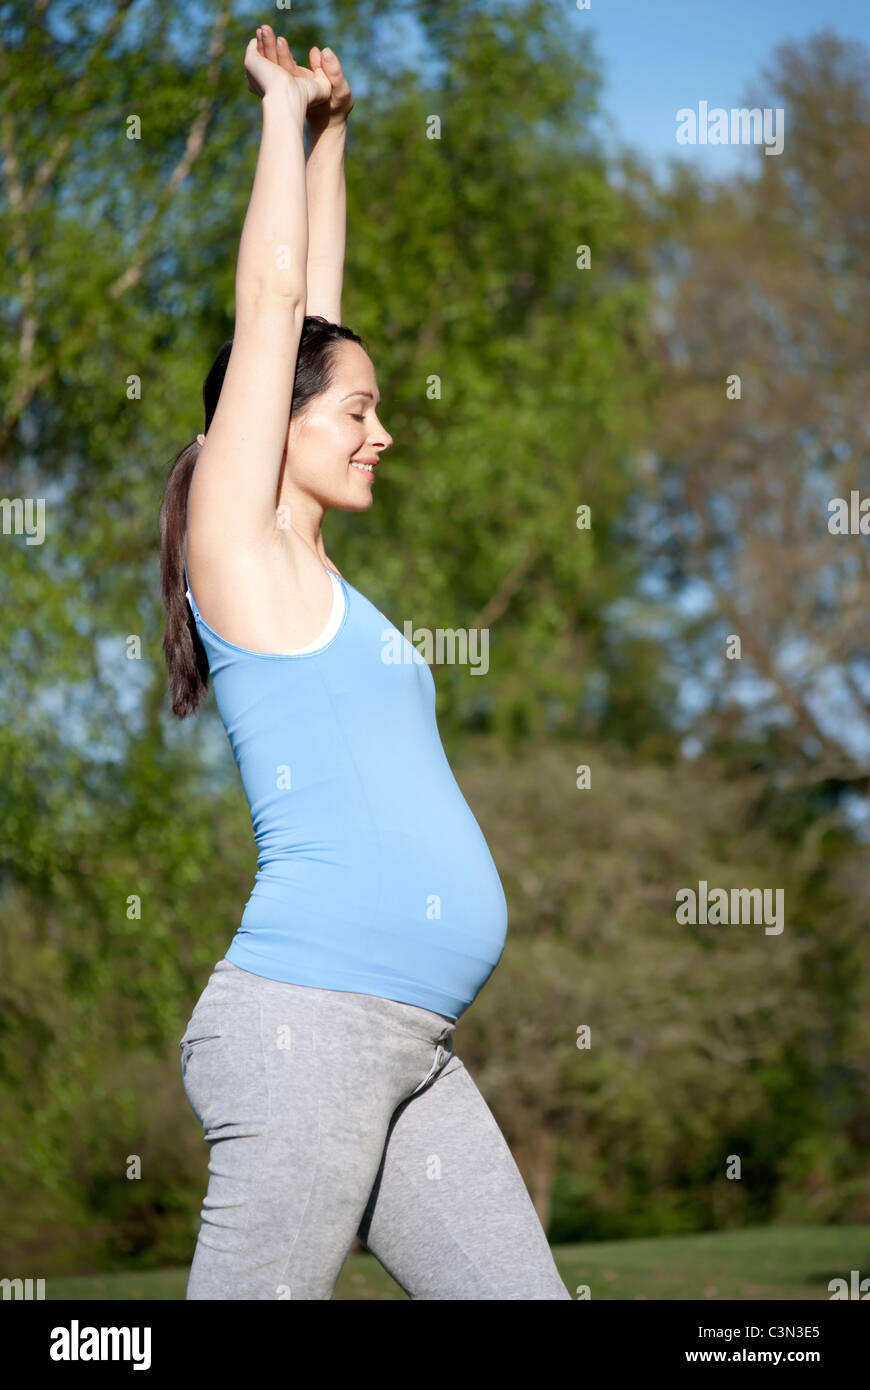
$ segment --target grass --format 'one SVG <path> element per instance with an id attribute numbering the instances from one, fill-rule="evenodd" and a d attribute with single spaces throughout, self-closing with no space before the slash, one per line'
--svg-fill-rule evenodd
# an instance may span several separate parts
<path id="1" fill-rule="evenodd" d="M 564 1282 L 576 1298 L 578 1285 L 588 1285 L 592 1299 L 702 1301 L 829 1300 L 828 1281 L 837 1276 L 848 1280 L 852 1268 L 861 1271 L 861 1278 L 870 1275 L 870 1227 L 787 1227 L 783 1226 L 664 1238 L 559 1246 L 553 1252 Z M 46 1279 L 47 1300 L 184 1300 L 188 1269 L 183 1268 Z M 407 1297 L 371 1255 L 358 1252 L 348 1257 L 335 1289 L 334 1299 L 372 1301 L 403 1300 Z"/>

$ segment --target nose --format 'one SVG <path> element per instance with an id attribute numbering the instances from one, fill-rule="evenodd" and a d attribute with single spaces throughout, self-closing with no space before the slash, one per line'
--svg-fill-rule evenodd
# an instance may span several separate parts
<path id="1" fill-rule="evenodd" d="M 377 415 L 375 417 L 378 429 L 377 432 L 377 439 L 372 442 L 380 443 L 382 448 L 389 448 L 393 441 L 392 437 L 382 424 Z"/>

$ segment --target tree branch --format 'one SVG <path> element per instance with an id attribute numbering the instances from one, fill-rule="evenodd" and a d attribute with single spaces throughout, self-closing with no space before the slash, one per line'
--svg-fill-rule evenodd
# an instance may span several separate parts
<path id="1" fill-rule="evenodd" d="M 209 64 L 206 77 L 207 89 L 192 123 L 182 156 L 173 170 L 159 199 L 153 215 L 142 235 L 129 266 L 113 283 L 109 290 L 109 299 L 116 300 L 140 279 L 150 247 L 158 233 L 165 210 L 183 180 L 189 172 L 202 150 L 208 125 L 214 106 L 214 95 L 219 75 L 221 58 L 224 50 L 224 35 L 230 12 L 230 0 L 225 0 L 217 16 L 209 47 Z"/>
<path id="2" fill-rule="evenodd" d="M 756 669 L 775 689 L 782 703 L 793 714 L 799 729 L 818 742 L 829 759 L 834 763 L 842 765 L 843 751 L 824 734 L 811 711 L 783 679 L 776 668 L 770 651 L 764 642 L 756 640 L 751 628 L 745 619 L 736 616 L 726 594 L 709 576 L 707 580 L 715 597 L 719 614 L 727 620 L 734 633 L 740 636 L 742 645 Z"/>
<path id="3" fill-rule="evenodd" d="M 18 421 L 38 388 L 51 374 L 50 363 L 33 371 L 32 364 L 37 335 L 36 286 L 27 232 L 27 219 L 37 205 L 41 191 L 52 177 L 71 142 L 74 124 L 71 118 L 78 108 L 85 107 L 94 64 L 117 32 L 133 0 L 118 0 L 118 8 L 110 17 L 102 36 L 92 48 L 87 69 L 75 85 L 65 108 L 68 118 L 66 129 L 56 142 L 53 150 L 38 167 L 29 190 L 25 189 L 18 160 L 15 125 L 13 112 L 15 91 L 6 81 L 8 70 L 7 54 L 0 35 L 1 72 L 6 95 L 6 104 L 0 124 L 0 139 L 11 217 L 11 240 L 19 285 L 21 306 L 17 363 L 10 396 L 9 407 L 0 438 L 0 455 L 4 454 L 14 434 Z M 47 4 L 47 0 L 39 0 L 35 11 L 38 19 Z"/>
<path id="4" fill-rule="evenodd" d="M 470 623 L 471 628 L 487 628 L 501 617 L 537 558 L 537 547 L 530 543 L 525 552 L 508 572 L 494 594 Z"/>
<path id="5" fill-rule="evenodd" d="M 133 0 L 117 0 L 117 9 L 110 17 L 101 36 L 91 49 L 87 67 L 65 101 L 64 109 L 68 118 L 76 115 L 89 107 L 91 82 L 94 67 L 119 30 Z M 66 128 L 59 136 L 53 148 L 36 170 L 31 186 L 24 200 L 24 213 L 32 212 L 38 201 L 41 191 L 53 176 L 71 144 L 74 125 L 72 120 L 68 119 Z"/>

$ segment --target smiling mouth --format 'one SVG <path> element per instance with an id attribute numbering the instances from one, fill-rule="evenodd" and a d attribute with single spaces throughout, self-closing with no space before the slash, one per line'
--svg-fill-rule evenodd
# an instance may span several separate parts
<path id="1" fill-rule="evenodd" d="M 376 465 L 369 463 L 364 463 L 355 461 L 351 461 L 351 466 L 356 468 L 369 474 L 373 474 Z"/>

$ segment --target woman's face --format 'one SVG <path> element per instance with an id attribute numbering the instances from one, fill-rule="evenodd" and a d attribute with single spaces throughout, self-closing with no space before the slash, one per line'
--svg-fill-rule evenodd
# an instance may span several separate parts
<path id="1" fill-rule="evenodd" d="M 373 364 L 361 345 L 345 340 L 336 345 L 334 379 L 329 389 L 311 401 L 300 417 L 291 419 L 288 431 L 286 463 L 282 477 L 280 502 L 293 506 L 305 497 L 323 507 L 351 511 L 367 510 L 371 505 L 381 454 L 393 441 L 378 419 L 377 408 L 380 400 Z"/>

